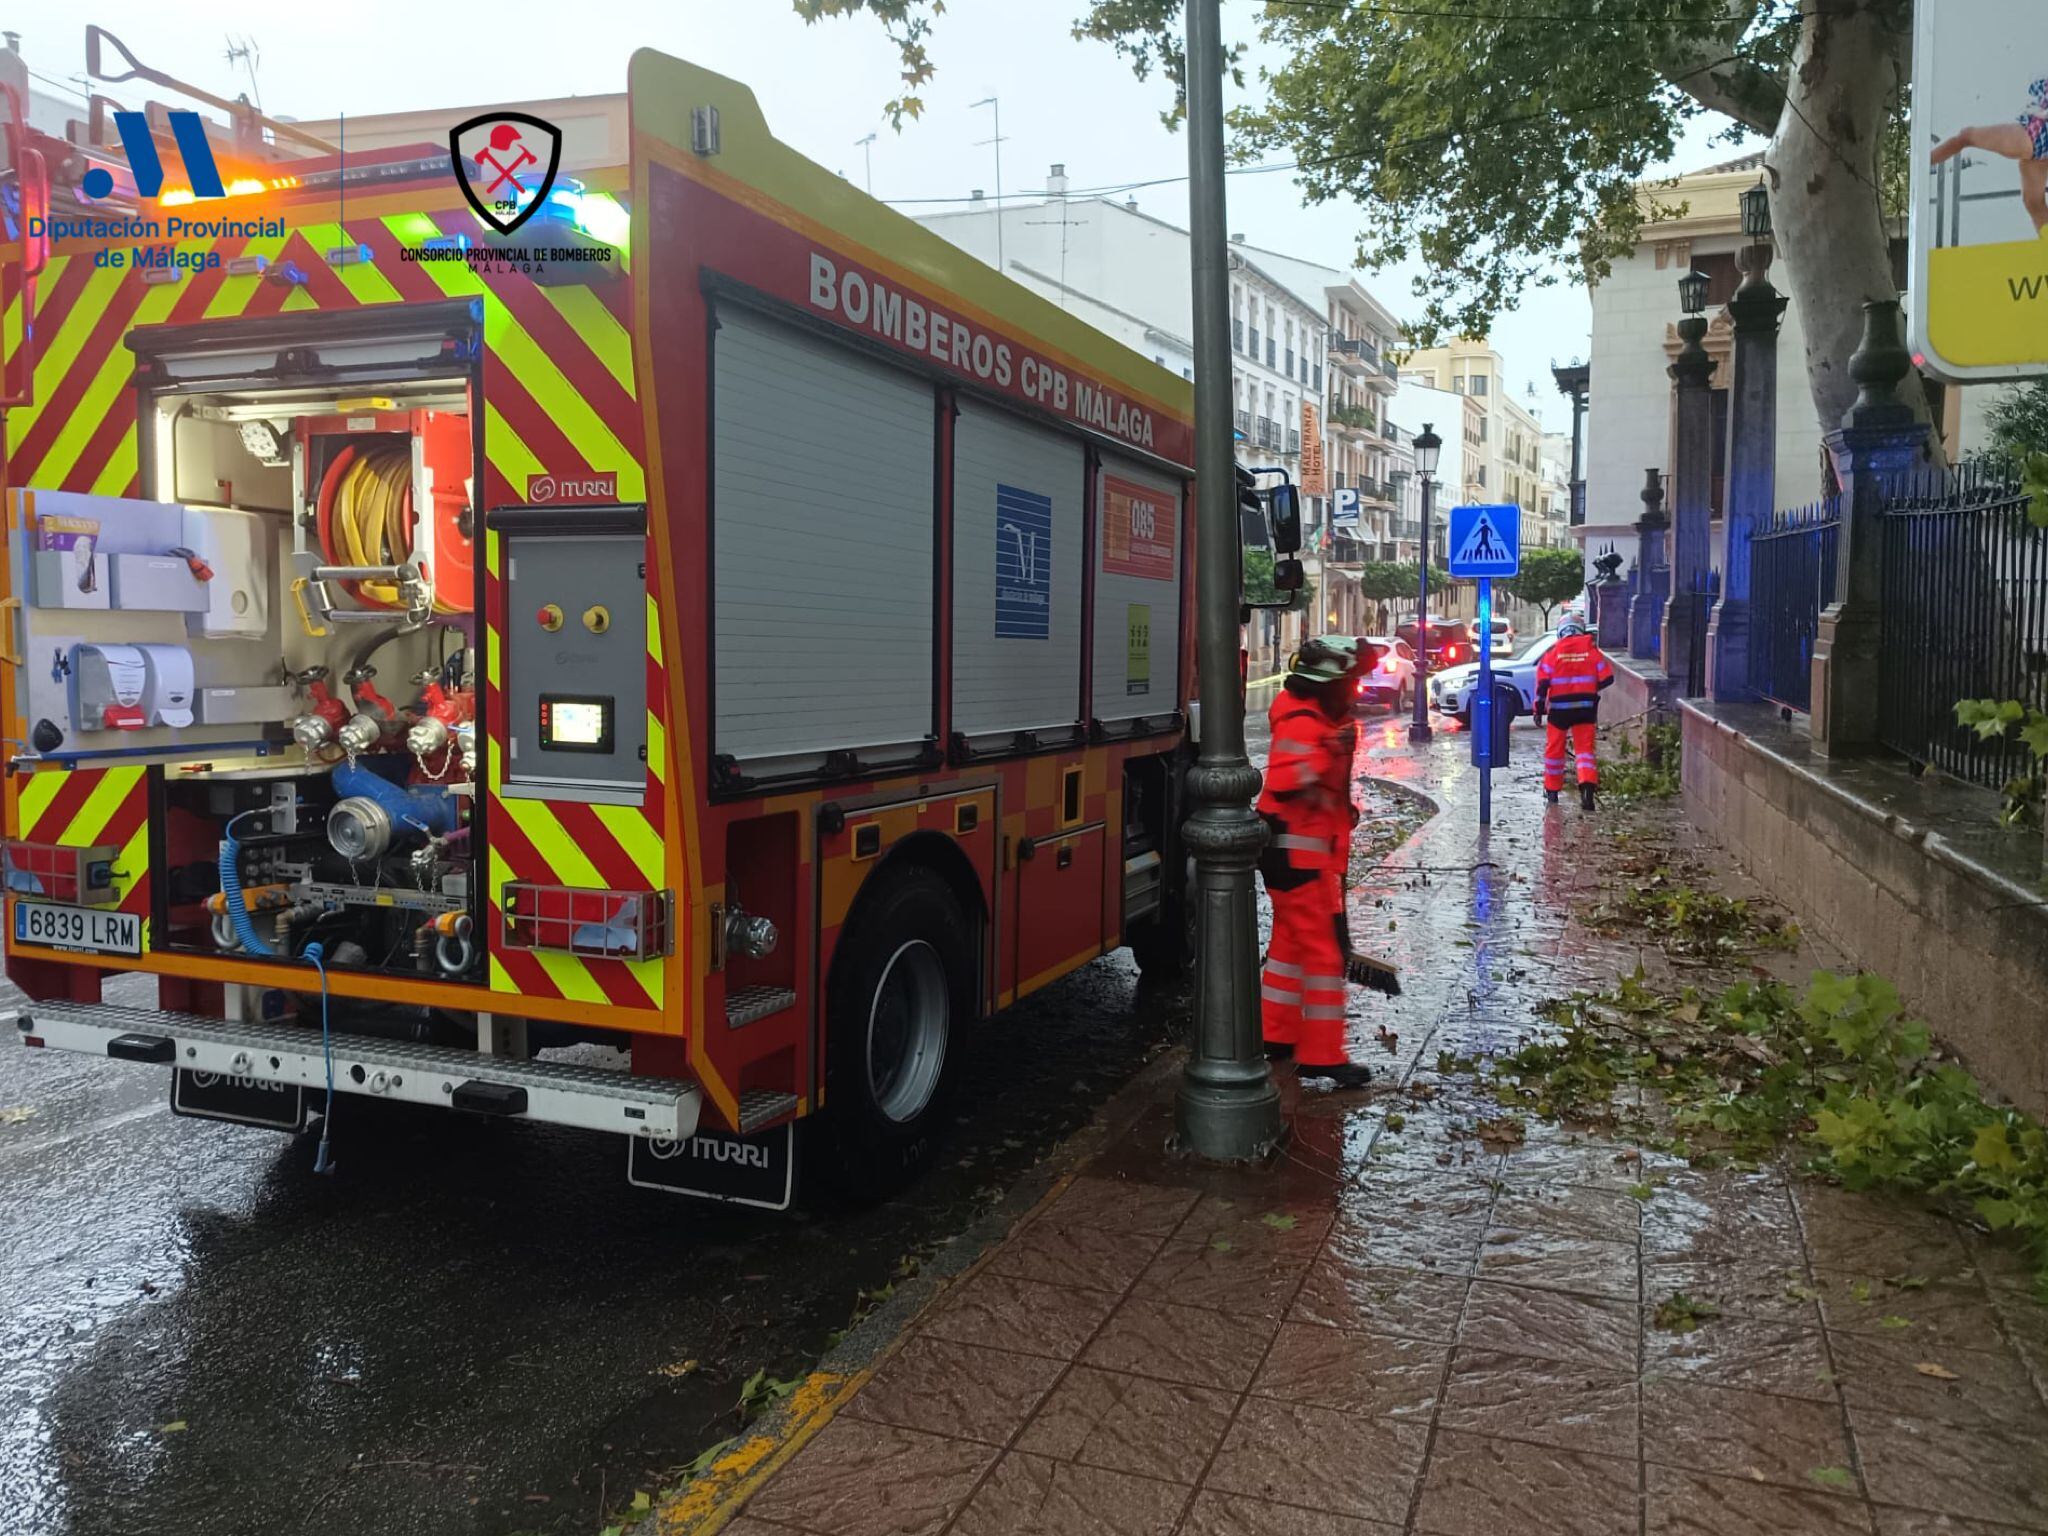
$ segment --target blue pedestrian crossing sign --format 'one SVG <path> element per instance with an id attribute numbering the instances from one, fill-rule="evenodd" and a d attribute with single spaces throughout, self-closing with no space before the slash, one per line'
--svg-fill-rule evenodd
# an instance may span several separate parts
<path id="1" fill-rule="evenodd" d="M 1516 576 L 1519 569 L 1519 524 L 1521 509 L 1515 504 L 1454 506 L 1449 512 L 1449 574 L 1455 578 Z"/>

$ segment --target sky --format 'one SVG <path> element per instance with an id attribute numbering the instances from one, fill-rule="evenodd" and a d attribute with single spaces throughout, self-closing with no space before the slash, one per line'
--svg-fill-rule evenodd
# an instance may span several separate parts
<path id="1" fill-rule="evenodd" d="M 213 0 L 203 10 L 147 0 L 88 0 L 66 20 L 46 5 L 18 23 L 28 68 L 61 83 L 82 73 L 84 20 L 96 21 L 149 66 L 231 97 L 250 87 L 244 68 L 225 59 L 229 38 L 253 40 L 260 56 L 255 80 L 266 111 L 305 118 L 623 91 L 627 59 L 635 47 L 653 46 L 740 79 L 754 89 L 778 138 L 862 185 L 912 214 L 997 187 L 992 108 L 971 105 L 993 94 L 1001 112 L 1001 185 L 1006 194 L 1041 190 L 1049 165 L 1061 161 L 1075 190 L 1155 181 L 1130 192 L 1148 213 L 1186 224 L 1186 139 L 1161 125 L 1171 88 L 1158 78 L 1140 82 L 1107 45 L 1073 41 L 1069 28 L 1085 0 L 949 0 L 929 44 L 937 76 L 923 88 L 924 115 L 895 132 L 880 109 L 898 90 L 898 56 L 874 20 L 863 15 L 805 26 L 785 0 L 497 0 L 487 5 L 424 5 L 412 0 L 355 0 L 333 7 Z M 1349 266 L 1359 231 L 1381 213 L 1344 202 L 1308 206 L 1286 173 L 1231 176 L 1228 223 L 1253 243 L 1338 267 Z M 1548 366 L 1589 352 L 1590 308 L 1582 285 L 1535 290 L 1492 334 L 1517 394 L 1532 380 L 1548 426 L 1568 427 L 1570 412 L 1548 378 Z M 1412 271 L 1394 267 L 1361 279 L 1397 316 L 1413 312 Z M 1667 169 L 1689 170 L 1729 154 L 1708 144 L 1714 122 L 1696 123 Z M 1250 38 L 1255 6 L 1225 0 L 1225 36 Z M 1242 92 L 1226 91 L 1226 107 L 1259 97 L 1255 70 Z"/>

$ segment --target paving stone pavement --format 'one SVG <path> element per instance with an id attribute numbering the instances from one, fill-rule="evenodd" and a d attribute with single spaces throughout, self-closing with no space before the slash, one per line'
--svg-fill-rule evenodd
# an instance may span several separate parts
<path id="1" fill-rule="evenodd" d="M 1743 890 L 1741 875 L 1686 827 L 1676 801 L 1588 818 L 1540 806 L 1531 734 L 1516 733 L 1517 767 L 1496 777 L 1494 830 L 1480 834 L 1464 737 L 1411 752 L 1398 725 L 1376 722 L 1361 745 L 1361 771 L 1422 786 L 1444 810 L 1351 894 L 1354 937 L 1403 965 L 1404 998 L 1354 997 L 1350 1043 L 1390 1084 L 1371 1096 L 1304 1091 L 1282 1072 L 1294 1133 L 1284 1156 L 1261 1170 L 1213 1170 L 1169 1155 L 1170 1090 L 1136 1109 L 1125 1134 L 931 1305 L 843 1410 L 762 1486 L 726 1530 L 733 1536 L 995 1536 L 999 1533 L 1213 1536 L 1751 1536 L 1755 1533 L 1990 1536 L 2048 1529 L 2048 1323 L 2012 1258 L 1939 1215 L 1800 1179 L 1785 1169 L 1698 1171 L 1657 1153 L 1529 1122 L 1526 1143 L 1501 1151 L 1469 1134 L 1493 1110 L 1467 1080 L 1438 1078 L 1437 1054 L 1509 1046 L 1532 1025 L 1534 1004 L 1642 965 L 1654 981 L 1684 972 L 1657 949 L 1591 932 L 1577 914 L 1615 877 L 1614 819 L 1681 846 L 1722 889 Z M 1677 1290 L 1718 1302 L 1723 1314 L 1684 1336 L 1654 1326 L 1655 1304 Z M 1813 939 L 1769 964 L 1788 977 L 1839 960 Z M 1647 1202 L 1628 1193 L 1652 1173 L 1665 1180 Z"/>

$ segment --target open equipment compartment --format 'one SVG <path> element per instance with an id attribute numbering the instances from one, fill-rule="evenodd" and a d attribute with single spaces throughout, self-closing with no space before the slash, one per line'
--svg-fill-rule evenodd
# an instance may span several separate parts
<path id="1" fill-rule="evenodd" d="M 295 962 L 317 941 L 329 966 L 475 982 L 483 975 L 476 828 L 479 770 L 474 400 L 479 313 L 459 303 L 135 329 L 141 499 L 24 492 L 17 536 L 30 547 L 39 584 L 26 612 L 31 657 L 28 716 L 38 752 L 74 769 L 143 758 L 151 839 L 148 948 Z M 10 849 L 11 888 L 26 891 L 33 849 Z"/>

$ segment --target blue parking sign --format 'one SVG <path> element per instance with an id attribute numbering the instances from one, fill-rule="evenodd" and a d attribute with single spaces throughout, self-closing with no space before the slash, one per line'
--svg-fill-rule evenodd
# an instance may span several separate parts
<path id="1" fill-rule="evenodd" d="M 1506 577 L 1519 573 L 1519 525 L 1521 510 L 1517 504 L 1455 506 L 1449 510 L 1449 573 L 1453 578 Z"/>

